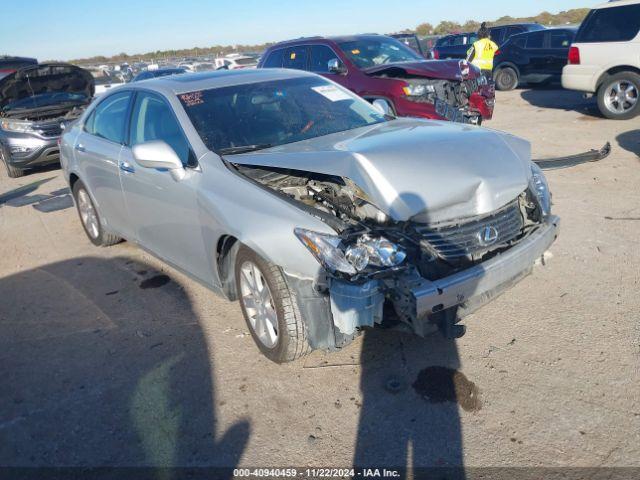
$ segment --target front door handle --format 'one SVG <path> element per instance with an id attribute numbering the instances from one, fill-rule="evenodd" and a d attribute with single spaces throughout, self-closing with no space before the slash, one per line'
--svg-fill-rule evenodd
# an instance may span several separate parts
<path id="1" fill-rule="evenodd" d="M 76 144 L 75 147 L 76 150 L 80 152 L 84 152 L 86 151 L 85 147 L 81 144 Z"/>
<path id="2" fill-rule="evenodd" d="M 131 163 L 124 161 L 120 161 L 119 164 L 119 169 L 124 172 L 129 173 L 135 173 L 135 169 Z"/>

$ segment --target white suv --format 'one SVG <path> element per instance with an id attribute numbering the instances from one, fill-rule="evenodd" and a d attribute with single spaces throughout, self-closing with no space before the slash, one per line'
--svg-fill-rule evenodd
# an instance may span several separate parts
<path id="1" fill-rule="evenodd" d="M 593 9 L 584 21 L 570 50 L 568 65 L 563 69 L 562 83 L 564 88 L 597 94 L 599 109 L 606 118 L 624 120 L 640 115 L 640 0 L 616 0 L 599 6 Z"/>

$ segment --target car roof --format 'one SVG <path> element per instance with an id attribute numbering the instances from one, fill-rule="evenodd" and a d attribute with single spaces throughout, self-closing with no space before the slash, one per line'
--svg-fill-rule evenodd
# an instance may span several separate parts
<path id="1" fill-rule="evenodd" d="M 613 8 L 614 7 L 626 6 L 640 4 L 640 0 L 611 0 L 609 2 L 595 6 L 593 9 Z"/>
<path id="2" fill-rule="evenodd" d="M 195 73 L 187 73 L 180 75 L 162 77 L 146 80 L 144 82 L 128 84 L 132 89 L 144 89 L 157 91 L 168 96 L 197 91 L 239 85 L 296 78 L 311 77 L 318 76 L 308 72 L 298 70 L 276 69 L 243 69 L 241 70 L 223 70 Z"/>
<path id="3" fill-rule="evenodd" d="M 271 46 L 270 49 L 281 48 L 286 46 L 307 43 L 318 41 L 323 41 L 339 43 L 367 39 L 377 39 L 382 37 L 393 38 L 389 36 L 380 34 L 372 33 L 368 34 L 340 35 L 338 36 L 318 36 L 302 37 L 279 42 Z"/>

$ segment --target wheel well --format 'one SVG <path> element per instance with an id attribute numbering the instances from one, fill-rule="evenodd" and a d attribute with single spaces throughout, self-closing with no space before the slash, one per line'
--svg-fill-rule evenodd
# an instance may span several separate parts
<path id="1" fill-rule="evenodd" d="M 394 102 L 388 98 L 380 96 L 375 96 L 371 97 L 366 95 L 365 100 L 372 104 L 375 100 L 383 100 L 387 102 L 391 109 L 393 113 L 397 116 L 397 111 L 395 107 Z"/>
<path id="2" fill-rule="evenodd" d="M 508 62 L 504 62 L 504 63 L 499 64 L 495 69 L 496 74 L 500 69 L 506 68 L 506 67 L 514 69 L 519 78 L 520 76 L 520 72 L 518 67 L 514 64 Z"/>
<path id="3" fill-rule="evenodd" d="M 640 69 L 636 67 L 630 66 L 618 66 L 610 69 L 602 75 L 598 81 L 597 86 L 597 90 L 601 87 L 608 77 L 624 72 L 632 72 L 640 75 Z"/>
<path id="4" fill-rule="evenodd" d="M 238 299 L 235 282 L 235 260 L 237 252 L 240 246 L 238 239 L 230 235 L 223 235 L 218 240 L 216 248 L 216 261 L 218 273 L 222 289 L 224 293 L 229 300 L 234 301 Z"/>
<path id="5" fill-rule="evenodd" d="M 69 182 L 71 190 L 73 191 L 73 188 L 75 184 L 79 179 L 79 178 L 76 174 L 72 173 L 70 175 Z"/>

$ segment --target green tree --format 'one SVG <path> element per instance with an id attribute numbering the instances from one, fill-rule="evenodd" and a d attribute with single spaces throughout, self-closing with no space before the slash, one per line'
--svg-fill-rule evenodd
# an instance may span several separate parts
<path id="1" fill-rule="evenodd" d="M 429 23 L 422 23 L 416 27 L 415 31 L 418 36 L 425 36 L 432 35 L 434 30 L 434 27 Z"/>

